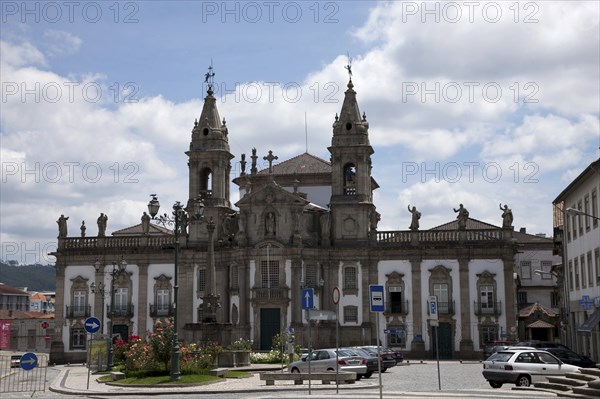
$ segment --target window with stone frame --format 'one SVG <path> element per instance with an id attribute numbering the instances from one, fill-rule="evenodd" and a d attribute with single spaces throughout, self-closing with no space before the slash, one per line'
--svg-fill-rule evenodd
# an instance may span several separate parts
<path id="1" fill-rule="evenodd" d="M 356 195 L 356 180 L 357 172 L 356 167 L 353 163 L 349 163 L 344 166 L 343 172 L 344 174 L 344 195 Z"/>
<path id="2" fill-rule="evenodd" d="M 583 212 L 589 215 L 590 213 L 590 199 L 588 194 L 587 193 L 584 197 L 584 208 Z M 591 227 L 590 222 L 590 218 L 589 216 L 585 216 L 585 230 L 586 232 L 590 231 Z"/>
<path id="3" fill-rule="evenodd" d="M 88 307 L 88 301 L 90 289 L 88 283 L 88 279 L 81 276 L 77 276 L 71 280 L 71 305 L 70 309 L 68 316 L 75 317 L 85 317 L 89 316 Z"/>
<path id="4" fill-rule="evenodd" d="M 493 314 L 498 310 L 496 305 L 497 299 L 496 291 L 497 289 L 495 277 L 496 275 L 485 270 L 483 273 L 475 275 L 478 279 L 477 284 L 479 295 L 477 306 L 477 310 L 482 314 Z"/>
<path id="5" fill-rule="evenodd" d="M 452 299 L 452 278 L 450 274 L 450 269 L 442 265 L 439 265 L 430 270 L 431 275 L 430 276 L 429 289 L 431 294 L 437 297 L 438 314 L 442 315 L 445 314 L 453 314 Z"/>
<path id="6" fill-rule="evenodd" d="M 80 326 L 71 328 L 70 341 L 70 349 L 86 349 L 86 331 Z"/>
<path id="7" fill-rule="evenodd" d="M 558 292 L 551 292 L 551 307 L 554 308 L 558 308 L 560 304 L 560 296 Z"/>
<path id="8" fill-rule="evenodd" d="M 573 291 L 574 287 L 574 279 L 573 266 L 573 262 L 574 261 L 570 260 L 568 262 L 568 270 L 569 290 L 572 291 Z"/>
<path id="9" fill-rule="evenodd" d="M 573 239 L 576 239 L 578 235 L 578 229 L 577 224 L 578 220 L 577 215 L 572 214 L 569 216 L 572 222 L 571 224 L 572 228 L 573 235 Z M 578 209 L 577 208 L 575 204 L 572 204 L 570 208 L 574 209 Z"/>
<path id="10" fill-rule="evenodd" d="M 574 263 L 574 271 L 575 277 L 574 275 L 575 285 L 575 289 L 578 290 L 580 289 L 580 277 L 579 262 L 577 257 L 573 259 Z"/>
<path id="11" fill-rule="evenodd" d="M 597 228 L 598 226 L 598 215 L 599 211 L 598 206 L 598 196 L 597 191 L 595 188 L 592 190 L 591 199 L 591 215 L 593 216 L 592 220 L 592 224 L 593 228 Z"/>
<path id="12" fill-rule="evenodd" d="M 583 255 L 581 255 L 579 259 L 580 259 L 581 275 L 581 280 L 582 288 L 586 288 L 588 279 L 585 261 L 585 256 Z"/>
<path id="13" fill-rule="evenodd" d="M 261 288 L 265 288 L 270 289 L 279 288 L 280 284 L 279 280 L 280 276 L 279 260 L 261 260 Z"/>
<path id="14" fill-rule="evenodd" d="M 551 272 L 552 270 L 552 261 L 541 261 L 541 269 L 543 273 L 541 274 L 541 278 L 546 280 L 554 278 Z"/>
<path id="15" fill-rule="evenodd" d="M 114 297 L 115 301 L 114 306 L 114 311 L 118 314 L 116 315 L 128 313 L 129 307 L 129 291 L 128 287 L 117 287 L 114 291 Z"/>
<path id="16" fill-rule="evenodd" d="M 343 289 L 346 291 L 351 291 L 349 292 L 357 294 L 358 287 L 357 265 L 348 265 L 343 267 Z"/>
<path id="17" fill-rule="evenodd" d="M 316 264 L 312 263 L 313 264 L 305 264 L 304 267 L 304 284 L 306 288 L 317 288 L 318 286 L 318 269 Z"/>
<path id="18" fill-rule="evenodd" d="M 343 306 L 344 318 L 344 323 L 358 323 L 358 307 L 353 305 Z"/>
<path id="19" fill-rule="evenodd" d="M 480 340 L 484 345 L 497 340 L 497 329 L 496 325 L 481 325 L 480 327 L 480 331 L 481 335 Z"/>
<path id="20" fill-rule="evenodd" d="M 165 274 L 161 274 L 161 275 L 155 278 L 154 291 L 154 312 L 153 312 L 156 317 L 168 316 L 169 314 L 171 303 L 171 292 L 172 286 L 171 281 L 171 277 L 166 276 Z"/>
<path id="21" fill-rule="evenodd" d="M 237 264 L 232 264 L 230 269 L 231 275 L 231 290 L 234 291 L 238 291 L 239 289 L 239 269 Z"/>
<path id="22" fill-rule="evenodd" d="M 583 236 L 584 232 L 584 225 L 583 220 L 583 216 L 580 212 L 580 214 L 576 215 L 578 219 L 579 232 L 579 236 Z M 582 200 L 579 200 L 577 205 L 577 209 L 581 212 L 583 212 Z"/>
<path id="23" fill-rule="evenodd" d="M 206 272 L 206 268 L 199 268 L 198 271 L 197 291 L 202 292 L 206 291 L 207 277 Z"/>
<path id="24" fill-rule="evenodd" d="M 388 340 L 388 347 L 395 347 L 406 348 L 406 329 L 404 325 L 400 325 L 398 326 L 390 326 L 386 327 L 391 330 L 390 334 L 387 334 Z"/>
<path id="25" fill-rule="evenodd" d="M 520 262 L 520 266 L 521 278 L 524 280 L 529 280 L 532 278 L 531 269 L 531 261 L 522 261 Z"/>
<path id="26" fill-rule="evenodd" d="M 386 300 L 386 312 L 396 314 L 407 314 L 407 305 L 404 299 L 404 285 L 403 274 L 397 272 L 393 272 L 387 275 L 386 286 L 387 297 Z"/>
<path id="27" fill-rule="evenodd" d="M 517 294 L 517 302 L 520 307 L 523 306 L 524 306 L 528 303 L 528 299 L 527 292 L 523 291 L 518 291 Z"/>

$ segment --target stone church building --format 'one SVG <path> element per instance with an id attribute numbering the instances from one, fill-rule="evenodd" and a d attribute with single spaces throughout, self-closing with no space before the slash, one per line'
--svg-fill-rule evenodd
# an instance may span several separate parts
<path id="1" fill-rule="evenodd" d="M 417 209 L 413 209 L 413 223 L 407 231 L 378 231 L 379 216 L 372 196 L 378 185 L 372 174 L 372 147 L 369 141 L 369 122 L 359 108 L 354 87 L 350 79 L 339 115 L 334 116 L 329 162 L 307 153 L 277 163 L 271 150 L 260 155 L 270 166 L 263 170 L 257 170 L 257 151 L 253 148 L 248 171 L 244 154 L 240 160 L 242 173 L 232 180 L 240 189 L 240 200 L 233 205 L 230 200 L 231 159 L 226 121 L 219 116 L 213 91 L 209 88 L 199 120 L 195 121 L 187 154 L 189 169 L 189 197 L 185 209 L 191 214 L 200 197 L 204 206 L 202 220 L 186 216 L 179 229 L 177 327 L 183 342 L 217 340 L 225 345 L 240 338 L 252 340 L 256 350 L 270 350 L 273 335 L 294 327 L 296 344 L 308 347 L 307 323 L 302 306 L 302 288 L 313 288 L 315 308 L 339 312 L 340 346 L 376 344 L 376 315 L 370 311 L 368 292 L 371 283 L 385 286 L 385 311 L 379 317 L 381 343 L 402 350 L 407 358 L 431 358 L 436 348 L 428 315 L 428 298 L 436 295 L 439 312 L 439 349 L 441 358 L 481 358 L 484 343 L 497 339 L 518 338 L 517 267 L 515 259 L 520 236 L 529 236 L 512 230 L 512 216 L 501 228 L 471 219 L 461 203 L 457 219 L 431 230 L 419 230 Z M 96 238 L 59 236 L 57 249 L 56 328 L 52 353 L 56 361 L 71 361 L 84 358 L 86 349 L 85 318 L 92 315 L 103 320 L 102 332 L 108 335 L 108 327 L 123 337 L 146 334 L 156 321 L 173 315 L 175 268 L 175 237 L 172 230 L 147 221 L 106 236 L 102 230 Z M 312 347 L 335 347 L 335 320 L 312 321 Z M 114 267 L 123 259 L 127 264 L 123 273 Z M 336 306 L 332 293 L 337 286 L 341 295 Z"/>

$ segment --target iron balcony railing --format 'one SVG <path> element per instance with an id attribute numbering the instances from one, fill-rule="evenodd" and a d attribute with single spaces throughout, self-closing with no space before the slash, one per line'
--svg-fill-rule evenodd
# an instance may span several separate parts
<path id="1" fill-rule="evenodd" d="M 66 318 L 85 318 L 90 316 L 91 314 L 91 306 L 87 305 L 88 306 L 66 306 Z"/>
<path id="2" fill-rule="evenodd" d="M 110 317 L 132 317 L 134 312 L 134 307 L 131 303 L 126 305 L 117 305 L 113 307 L 110 306 L 112 305 L 107 305 L 107 315 Z"/>
<path id="3" fill-rule="evenodd" d="M 500 301 L 496 302 L 484 302 L 474 301 L 474 305 L 475 315 L 495 315 L 497 316 L 501 314 L 502 305 Z"/>
<path id="4" fill-rule="evenodd" d="M 162 305 L 158 306 L 153 304 L 150 304 L 150 316 L 153 317 L 169 317 L 173 316 L 174 312 L 172 311 L 174 310 L 172 304 L 167 307 L 166 307 Z"/>
<path id="5" fill-rule="evenodd" d="M 395 301 L 393 302 L 389 301 L 386 304 L 384 313 L 389 314 L 393 314 L 408 315 L 409 313 L 409 302 L 410 301 L 407 300 L 403 301 Z"/>

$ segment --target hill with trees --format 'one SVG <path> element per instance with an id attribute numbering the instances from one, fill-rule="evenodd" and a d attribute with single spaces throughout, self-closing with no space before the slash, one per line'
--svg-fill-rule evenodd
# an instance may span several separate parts
<path id="1" fill-rule="evenodd" d="M 12 287 L 19 288 L 26 287 L 30 291 L 55 291 L 56 287 L 56 269 L 54 265 L 43 265 L 39 264 L 25 265 L 12 265 L 0 260 L 0 282 Z"/>

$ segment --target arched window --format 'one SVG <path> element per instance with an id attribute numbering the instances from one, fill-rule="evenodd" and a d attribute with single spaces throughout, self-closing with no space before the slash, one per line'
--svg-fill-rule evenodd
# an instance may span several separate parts
<path id="1" fill-rule="evenodd" d="M 344 172 L 344 195 L 356 195 L 356 167 L 353 163 L 349 163 L 344 166 L 343 174 Z"/>
<path id="2" fill-rule="evenodd" d="M 211 168 L 205 168 L 201 170 L 199 180 L 200 178 L 199 186 L 200 194 L 206 198 L 212 197 L 212 182 L 213 174 Z"/>

